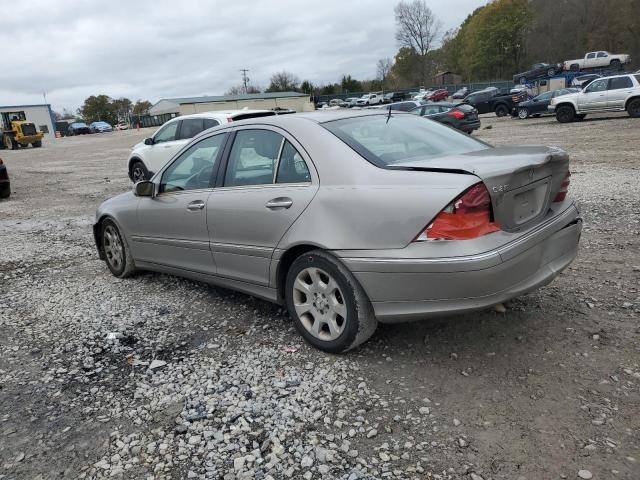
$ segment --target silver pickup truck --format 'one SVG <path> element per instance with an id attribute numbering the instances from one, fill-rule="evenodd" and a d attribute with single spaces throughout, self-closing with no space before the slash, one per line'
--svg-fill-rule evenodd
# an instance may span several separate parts
<path id="1" fill-rule="evenodd" d="M 640 118 L 640 74 L 627 74 L 600 78 L 593 81 L 582 91 L 553 98 L 548 108 L 550 112 L 555 112 L 557 120 L 562 123 L 584 119 L 588 113 L 627 111 L 630 117 Z"/>

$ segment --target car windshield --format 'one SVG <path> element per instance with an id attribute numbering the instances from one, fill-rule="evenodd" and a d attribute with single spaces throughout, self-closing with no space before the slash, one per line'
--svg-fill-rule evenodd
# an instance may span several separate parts
<path id="1" fill-rule="evenodd" d="M 390 167 L 394 164 L 412 160 L 422 160 L 426 162 L 432 159 L 449 155 L 460 154 L 487 149 L 488 145 L 440 124 L 414 115 L 385 115 L 365 116 L 325 122 L 322 125 L 371 163 L 382 168 Z"/>

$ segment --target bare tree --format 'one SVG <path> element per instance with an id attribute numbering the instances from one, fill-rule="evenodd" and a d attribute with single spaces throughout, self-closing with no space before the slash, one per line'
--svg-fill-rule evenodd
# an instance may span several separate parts
<path id="1" fill-rule="evenodd" d="M 423 56 L 429 51 L 440 34 L 442 27 L 442 22 L 437 18 L 426 4 L 426 0 L 413 0 L 409 1 L 401 0 L 394 9 L 397 26 L 396 38 L 401 47 L 406 47 L 414 49 L 417 53 Z"/>
<path id="2" fill-rule="evenodd" d="M 266 91 L 267 92 L 273 92 L 296 91 L 300 83 L 300 81 L 298 77 L 292 73 L 283 70 L 282 72 L 277 72 L 272 75 L 270 80 L 270 84 Z"/>
<path id="3" fill-rule="evenodd" d="M 426 4 L 426 0 L 401 0 L 394 9 L 397 27 L 396 38 L 401 47 L 405 47 L 414 50 L 418 55 L 420 76 L 422 81 L 426 81 L 428 67 L 426 55 L 432 49 L 433 45 L 439 36 L 442 28 L 442 22 L 437 18 Z"/>
<path id="4" fill-rule="evenodd" d="M 245 94 L 245 87 L 243 83 L 239 85 L 233 86 L 226 91 L 224 95 L 240 95 Z M 257 86 L 251 85 L 246 85 L 246 93 L 250 94 L 261 93 L 261 88 Z"/>
<path id="5" fill-rule="evenodd" d="M 384 88 L 385 81 L 390 72 L 393 65 L 393 62 L 391 58 L 387 57 L 388 58 L 379 59 L 377 63 L 377 77 L 381 82 Z"/>

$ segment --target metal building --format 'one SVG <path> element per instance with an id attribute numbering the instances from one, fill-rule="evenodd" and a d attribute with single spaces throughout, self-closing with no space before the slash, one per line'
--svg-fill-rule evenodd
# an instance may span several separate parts
<path id="1" fill-rule="evenodd" d="M 49 141 L 55 139 L 55 121 L 53 117 L 50 104 L 41 104 L 39 105 L 26 105 L 4 106 L 0 106 L 0 114 L 11 112 L 24 112 L 27 120 L 34 123 L 38 131 L 44 132 L 44 140 Z"/>
<path id="2" fill-rule="evenodd" d="M 299 112 L 314 109 L 308 94 L 293 92 L 274 92 L 267 93 L 232 95 L 161 99 L 149 109 L 150 115 L 156 115 L 176 113 L 182 115 L 218 110 L 232 110 L 245 108 L 254 109 L 271 109 L 277 107 L 291 109 Z"/>

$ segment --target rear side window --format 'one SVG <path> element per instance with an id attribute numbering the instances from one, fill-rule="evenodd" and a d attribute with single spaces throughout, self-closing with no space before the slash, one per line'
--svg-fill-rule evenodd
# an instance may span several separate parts
<path id="1" fill-rule="evenodd" d="M 635 75 L 635 77 L 638 82 L 639 84 L 640 82 L 640 75 Z"/>
<path id="2" fill-rule="evenodd" d="M 604 52 L 599 52 L 597 56 L 598 56 L 598 58 L 608 57 L 606 56 L 608 55 Z"/>
<path id="3" fill-rule="evenodd" d="M 224 187 L 239 186 L 269 184 L 273 183 L 275 165 L 284 139 L 277 133 L 267 130 L 241 130 L 237 132 L 230 154 L 225 176 Z"/>
<path id="4" fill-rule="evenodd" d="M 633 83 L 630 77 L 625 76 L 621 77 L 614 77 L 609 80 L 609 90 L 614 90 L 618 89 L 631 88 L 633 87 Z"/>
<path id="5" fill-rule="evenodd" d="M 309 170 L 303 159 L 295 148 L 286 140 L 281 155 L 278 165 L 278 171 L 276 179 L 276 183 L 307 183 L 311 181 Z"/>
<path id="6" fill-rule="evenodd" d="M 186 119 L 182 120 L 182 123 L 179 136 L 179 139 L 188 139 L 192 138 L 198 134 L 203 131 L 203 122 L 201 118 L 194 118 L 190 119 Z"/>
<path id="7" fill-rule="evenodd" d="M 218 120 L 207 118 L 205 118 L 204 121 L 204 130 L 206 130 L 214 127 L 220 125 L 220 122 L 216 121 Z"/>
<path id="8" fill-rule="evenodd" d="M 350 118 L 323 123 L 322 126 L 335 135 L 368 161 L 381 168 L 391 167 L 395 164 L 410 161 L 423 161 L 428 164 L 429 160 L 434 158 L 482 150 L 490 148 L 485 144 L 436 122 L 429 121 L 414 115 L 396 114 L 388 118 L 387 115 L 378 115 Z"/>
<path id="9" fill-rule="evenodd" d="M 596 57 L 594 56 L 597 54 L 593 53 L 589 53 L 587 56 L 588 59 L 592 59 Z"/>
<path id="10" fill-rule="evenodd" d="M 164 126 L 158 131 L 154 137 L 154 143 L 161 143 L 170 141 L 174 141 L 176 138 L 177 129 L 179 121 L 175 121 Z"/>

